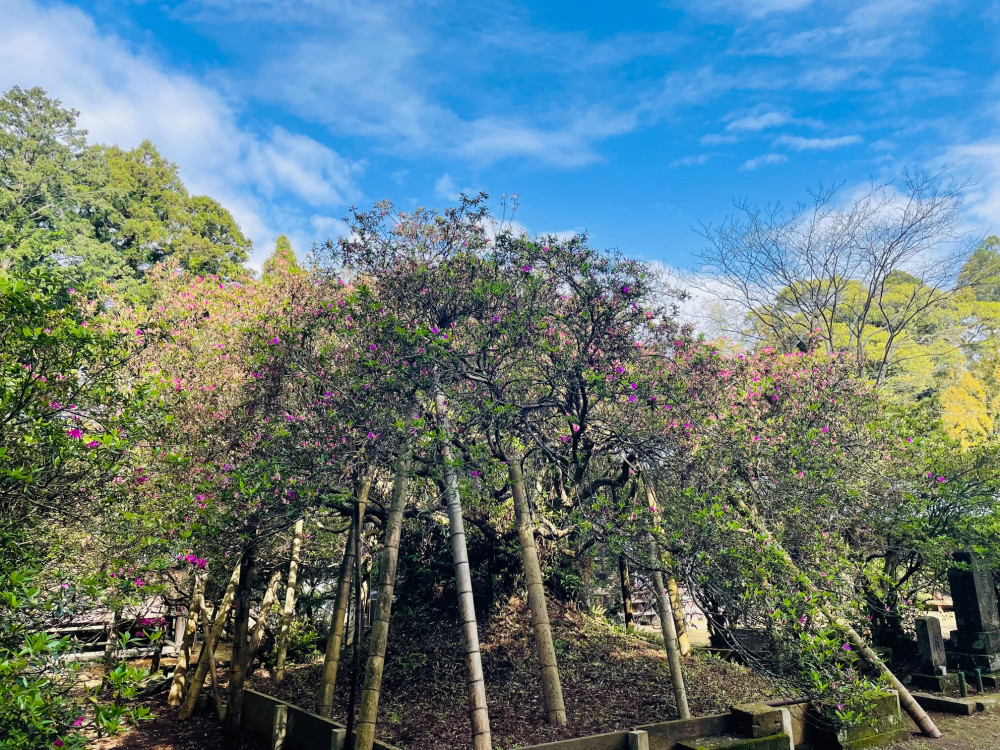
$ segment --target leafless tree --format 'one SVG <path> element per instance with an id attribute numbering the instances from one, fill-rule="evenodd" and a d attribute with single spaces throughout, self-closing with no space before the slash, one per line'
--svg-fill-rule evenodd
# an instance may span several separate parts
<path id="1" fill-rule="evenodd" d="M 841 201 L 841 188 L 823 189 L 811 194 L 812 201 L 787 212 L 779 205 L 760 207 L 745 201 L 737 204 L 738 212 L 718 226 L 702 225 L 700 234 L 710 243 L 701 255 L 705 277 L 711 281 L 703 290 L 745 311 L 754 336 L 806 349 L 820 344 L 829 351 L 848 351 L 857 358 L 859 370 L 870 373 L 880 384 L 899 355 L 900 338 L 905 330 L 913 328 L 970 281 L 957 277 L 970 246 L 959 225 L 963 186 L 947 180 L 945 174 L 905 174 L 902 186 L 872 182 L 865 191 Z M 890 300 L 886 295 L 887 287 L 901 281 L 896 287 Z"/>

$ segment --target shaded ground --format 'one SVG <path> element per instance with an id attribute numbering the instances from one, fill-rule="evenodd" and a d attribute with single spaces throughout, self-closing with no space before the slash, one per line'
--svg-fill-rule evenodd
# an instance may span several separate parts
<path id="1" fill-rule="evenodd" d="M 549 727 L 545 722 L 527 605 L 516 598 L 480 628 L 494 745 L 498 750 L 613 730 L 677 718 L 665 655 L 651 637 L 627 633 L 594 620 L 573 609 L 549 605 L 570 726 L 562 728 Z M 432 747 L 445 750 L 468 747 L 469 726 L 465 682 L 458 627 L 452 622 L 406 622 L 406 641 L 394 615 L 379 717 L 379 736 L 407 750 Z M 744 667 L 699 653 L 684 661 L 691 711 L 697 715 L 724 710 L 732 704 L 771 695 L 767 682 Z M 252 680 L 253 687 L 310 710 L 315 708 L 320 668 L 319 662 L 292 670 L 280 687 L 263 674 Z M 351 670 L 349 650 L 339 672 L 334 718 L 344 722 Z"/>
<path id="2" fill-rule="evenodd" d="M 906 741 L 893 746 L 894 750 L 998 750 L 1000 746 L 1000 714 L 975 714 L 971 716 L 960 716 L 930 712 L 931 717 L 943 734 L 942 738 L 934 740 L 922 737 L 913 723 L 909 722 L 913 736 Z"/>

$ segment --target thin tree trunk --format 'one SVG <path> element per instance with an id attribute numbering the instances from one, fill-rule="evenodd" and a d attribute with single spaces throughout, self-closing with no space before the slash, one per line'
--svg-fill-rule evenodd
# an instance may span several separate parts
<path id="1" fill-rule="evenodd" d="M 255 549 L 252 545 L 243 552 L 241 558 L 239 583 L 235 600 L 233 645 L 231 661 L 226 716 L 223 727 L 223 750 L 236 750 L 241 729 L 242 710 L 246 676 L 246 670 L 249 664 L 248 653 L 249 644 L 248 637 L 253 576 L 255 561 Z"/>
<path id="2" fill-rule="evenodd" d="M 353 750 L 372 750 L 376 731 L 376 723 L 388 636 L 398 560 L 398 553 L 407 493 L 409 458 L 408 453 L 397 463 L 393 484 L 392 497 L 386 527 L 384 544 L 379 565 L 380 578 L 376 608 L 369 641 L 369 652 Z"/>
<path id="3" fill-rule="evenodd" d="M 665 649 L 667 653 L 673 691 L 680 719 L 687 719 L 691 716 L 688 704 L 680 657 L 680 651 L 673 609 L 665 587 L 662 571 L 654 568 L 652 575 Z M 642 478 L 650 510 L 657 510 L 657 503 L 654 490 L 651 483 Z M 655 565 L 663 564 L 658 544 L 650 532 L 649 538 L 651 554 Z"/>
<path id="4" fill-rule="evenodd" d="M 118 640 L 118 630 L 121 624 L 122 618 L 122 609 L 120 605 L 114 609 L 111 623 L 109 627 L 104 651 L 103 660 L 105 674 L 111 670 L 115 651 Z"/>
<path id="5" fill-rule="evenodd" d="M 328 718 L 332 715 L 333 700 L 340 657 L 345 633 L 347 608 L 350 597 L 350 585 L 354 560 L 355 532 L 353 522 L 346 543 L 335 600 L 334 613 L 326 646 L 323 669 L 321 677 L 317 713 L 321 716 Z M 362 483 L 357 497 L 361 516 L 363 520 L 372 481 L 372 476 L 367 476 Z"/>
<path id="6" fill-rule="evenodd" d="M 241 565 L 237 565 L 234 569 L 222 598 L 214 612 L 211 644 L 213 649 L 218 646 L 222 631 L 229 616 L 232 603 L 240 578 Z M 199 657 L 197 666 L 178 714 L 179 719 L 186 720 L 190 717 L 196 706 L 197 699 L 209 671 L 208 656 L 207 650 L 203 647 Z"/>
<path id="7" fill-rule="evenodd" d="M 351 675 L 351 679 L 347 717 L 346 747 L 354 747 L 355 715 L 358 683 L 360 668 L 362 608 L 362 577 L 361 520 L 360 508 L 355 506 L 355 544 L 354 613 L 352 649 L 352 657 L 353 667 Z"/>
<path id="8" fill-rule="evenodd" d="M 691 718 L 682 671 L 675 624 L 670 600 L 666 593 L 662 572 L 658 570 L 653 570 L 652 575 L 658 606 L 664 643 L 670 669 L 672 686 L 680 720 Z"/>
<path id="9" fill-rule="evenodd" d="M 933 738 L 938 738 L 942 736 L 940 731 L 924 709 L 918 704 L 909 691 L 888 668 L 850 624 L 835 616 L 826 605 L 821 604 L 820 609 L 831 622 L 839 623 L 844 629 L 850 644 L 858 650 L 861 660 L 870 668 L 881 673 L 898 693 L 901 706 L 910 716 L 924 735 Z M 808 577 L 804 575 L 784 548 L 776 543 L 775 549 L 779 549 L 791 572 L 801 579 L 811 594 L 818 595 L 819 591 Z M 773 540 L 774 537 L 758 514 L 741 499 L 737 498 L 737 505 L 760 532 Z"/>
<path id="10" fill-rule="evenodd" d="M 300 519 L 296 523 L 294 528 L 292 548 L 284 607 L 281 620 L 281 629 L 278 637 L 275 680 L 280 684 L 284 678 L 289 633 L 293 617 L 296 597 L 297 573 L 303 533 L 304 520 Z"/>
<path id="11" fill-rule="evenodd" d="M 218 674 L 217 673 L 214 649 L 212 641 L 212 623 L 203 596 L 199 596 L 199 612 L 202 618 L 204 630 L 204 650 L 207 655 L 212 679 L 213 694 L 217 715 L 220 721 L 224 718 L 225 708 L 220 694 Z"/>
<path id="12" fill-rule="evenodd" d="M 624 556 L 619 555 L 618 562 L 624 621 L 625 627 L 629 630 L 634 630 L 634 619 L 632 601 L 632 592 L 629 568 Z"/>
<path id="13" fill-rule="evenodd" d="M 267 627 L 267 616 L 276 601 L 281 581 L 281 571 L 276 571 L 271 577 L 264 595 L 256 622 L 250 636 L 250 644 L 248 648 L 249 659 L 251 663 L 258 651 Z"/>
<path id="14" fill-rule="evenodd" d="M 534 536 L 534 529 L 518 457 L 512 454 L 508 458 L 508 472 L 512 490 L 513 500 L 534 637 L 536 654 L 541 667 L 542 690 L 549 724 L 557 726 L 565 726 L 567 719 L 558 667 L 547 609 L 547 605 Z"/>
<path id="15" fill-rule="evenodd" d="M 186 675 L 190 660 L 190 654 L 197 626 L 197 615 L 196 604 L 201 593 L 203 580 L 195 575 L 192 584 L 192 596 L 185 625 L 185 629 L 182 641 L 178 648 L 177 659 L 172 677 L 168 698 L 168 706 L 176 708 L 180 705 L 183 699 L 186 681 Z"/>
<path id="16" fill-rule="evenodd" d="M 687 631 L 683 608 L 683 603 L 680 596 L 677 582 L 673 576 L 667 576 L 665 583 L 673 614 L 679 647 L 681 656 L 686 656 L 690 654 L 691 650 L 691 643 Z"/>
<path id="17" fill-rule="evenodd" d="M 435 396 L 435 408 L 442 434 L 442 468 L 444 476 L 444 490 L 448 511 L 453 559 L 458 595 L 459 613 L 462 624 L 463 640 L 466 658 L 467 682 L 473 738 L 472 744 L 473 750 L 491 750 L 492 746 L 490 726 L 481 656 L 477 622 L 472 589 L 472 583 L 457 476 L 452 461 L 452 450 L 450 440 L 450 423 L 444 394 L 439 390 Z"/>

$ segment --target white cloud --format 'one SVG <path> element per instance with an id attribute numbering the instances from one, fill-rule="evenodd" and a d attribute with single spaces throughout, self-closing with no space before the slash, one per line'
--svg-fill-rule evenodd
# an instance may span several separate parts
<path id="1" fill-rule="evenodd" d="M 941 161 L 948 164 L 954 164 L 958 171 L 976 181 L 965 190 L 965 200 L 969 215 L 987 226 L 996 226 L 997 218 L 1000 214 L 1000 139 L 987 139 L 975 143 L 953 146 L 946 151 Z"/>
<path id="2" fill-rule="evenodd" d="M 0 26 L 0 88 L 41 86 L 68 106 L 81 110 L 80 124 L 90 130 L 92 142 L 114 143 L 128 148 L 148 137 L 168 159 L 177 162 L 186 185 L 192 193 L 211 195 L 228 208 L 257 246 L 254 261 L 259 264 L 279 232 L 295 233 L 286 221 L 308 222 L 308 217 L 275 209 L 270 202 L 278 193 L 287 193 L 310 207 L 336 207 L 361 196 L 356 180 L 364 164 L 350 161 L 315 140 L 276 128 L 261 134 L 241 125 L 238 104 L 197 78 L 169 70 L 152 57 L 120 37 L 102 33 L 83 11 L 63 5 L 39 5 L 26 0 L 0 0 L 0 11 L 6 22 Z"/>
<path id="3" fill-rule="evenodd" d="M 693 0 L 686 3 L 692 11 L 708 14 L 715 14 L 721 12 L 757 19 L 774 14 L 784 14 L 801 10 L 812 4 L 815 0 Z"/>
<path id="4" fill-rule="evenodd" d="M 393 172 L 390 174 L 390 178 L 396 185 L 401 186 L 404 184 L 405 180 L 409 173 L 409 170 L 405 169 L 401 169 Z"/>
<path id="5" fill-rule="evenodd" d="M 673 160 L 670 164 L 671 167 L 686 166 L 697 166 L 705 163 L 709 158 L 707 154 L 701 154 L 697 155 L 693 155 Z"/>
<path id="6" fill-rule="evenodd" d="M 855 135 L 827 138 L 810 138 L 798 136 L 783 135 L 774 140 L 774 146 L 786 146 L 796 151 L 817 150 L 830 150 L 860 143 L 862 139 L 860 135 Z"/>
<path id="7" fill-rule="evenodd" d="M 746 317 L 742 308 L 727 300 L 735 297 L 733 291 L 722 281 L 700 272 L 679 269 L 654 260 L 649 265 L 669 287 L 687 292 L 687 298 L 678 304 L 678 321 L 688 324 L 711 339 L 716 339 L 726 336 L 739 339 Z"/>
<path id="8" fill-rule="evenodd" d="M 735 135 L 707 134 L 698 139 L 701 145 L 718 145 L 731 144 L 736 142 L 740 139 Z"/>
<path id="9" fill-rule="evenodd" d="M 434 189 L 435 196 L 441 199 L 449 201 L 456 201 L 460 198 L 460 194 L 456 184 L 451 176 L 447 172 L 435 182 Z"/>
<path id="10" fill-rule="evenodd" d="M 755 170 L 762 166 L 783 163 L 788 161 L 787 155 L 776 153 L 769 153 L 747 160 L 741 165 L 740 169 L 750 171 Z"/>
<path id="11" fill-rule="evenodd" d="M 726 126 L 726 131 L 741 131 L 756 132 L 770 128 L 778 127 L 788 123 L 791 119 L 787 114 L 775 111 L 752 114 L 734 120 Z"/>

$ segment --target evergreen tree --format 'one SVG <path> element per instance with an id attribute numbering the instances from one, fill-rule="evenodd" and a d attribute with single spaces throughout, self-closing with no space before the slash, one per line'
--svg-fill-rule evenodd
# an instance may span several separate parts
<path id="1" fill-rule="evenodd" d="M 300 273 L 302 269 L 299 265 L 287 235 L 282 234 L 277 237 L 275 248 L 272 254 L 265 260 L 262 270 L 265 276 L 273 274 L 280 269 L 284 269 L 289 272 L 294 273 Z"/>

